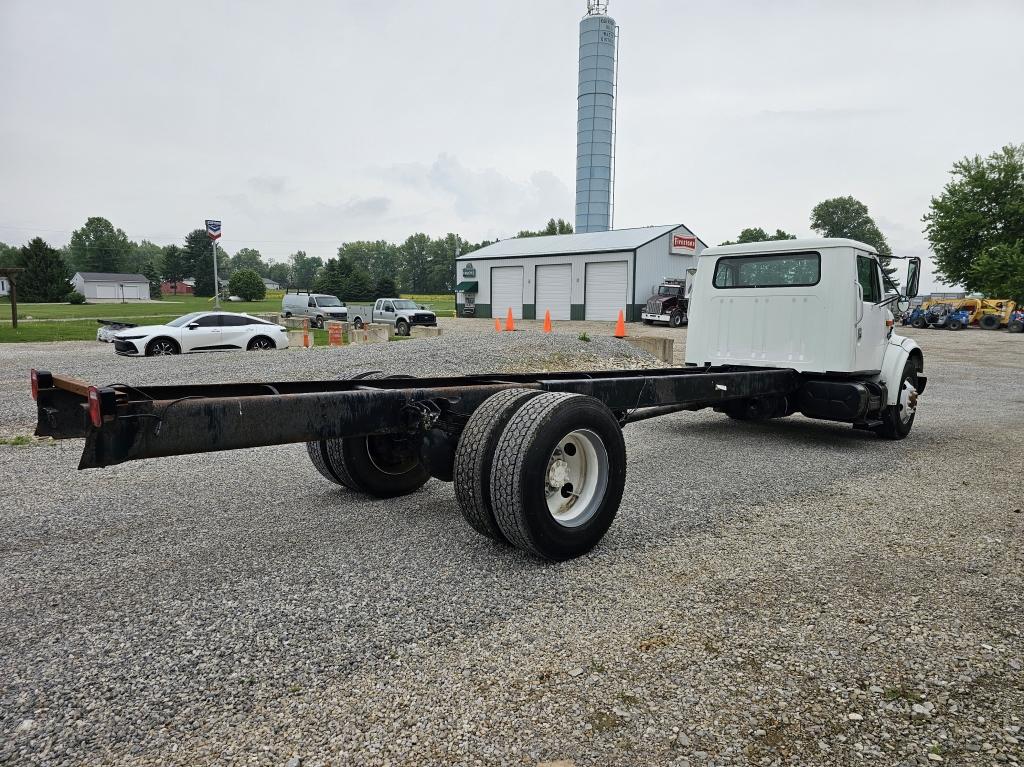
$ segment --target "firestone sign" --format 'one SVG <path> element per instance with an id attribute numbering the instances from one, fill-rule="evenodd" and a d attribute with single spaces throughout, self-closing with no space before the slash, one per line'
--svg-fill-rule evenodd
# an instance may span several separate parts
<path id="1" fill-rule="evenodd" d="M 462 272 L 463 278 L 476 278 L 476 272 L 475 268 L 471 263 L 467 263 L 463 268 Z"/>
<path id="2" fill-rule="evenodd" d="M 673 234 L 672 237 L 670 252 L 673 254 L 696 254 L 697 250 L 697 239 L 695 236 L 680 234 Z"/>

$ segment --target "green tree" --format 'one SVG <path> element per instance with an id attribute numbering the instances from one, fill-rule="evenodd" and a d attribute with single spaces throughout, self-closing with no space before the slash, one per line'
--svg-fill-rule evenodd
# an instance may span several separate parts
<path id="1" fill-rule="evenodd" d="M 350 264 L 345 264 L 348 268 L 343 267 L 341 260 L 337 258 L 328 260 L 319 271 L 312 285 L 312 289 L 318 292 L 336 296 L 346 301 L 347 286 L 347 278 L 351 270 Z"/>
<path id="2" fill-rule="evenodd" d="M 779 229 L 773 234 L 769 234 L 763 229 L 759 227 L 753 228 L 746 228 L 742 230 L 736 241 L 726 241 L 719 244 L 724 245 L 741 244 L 748 243 L 797 239 L 796 236 Z"/>
<path id="3" fill-rule="evenodd" d="M 268 266 L 263 260 L 259 251 L 251 248 L 242 248 L 235 255 L 230 258 L 230 270 L 232 274 L 236 271 L 245 269 L 254 271 L 262 277 L 268 275 Z"/>
<path id="4" fill-rule="evenodd" d="M 374 292 L 374 298 L 399 297 L 398 287 L 394 279 L 389 276 L 384 276 L 376 281 Z"/>
<path id="5" fill-rule="evenodd" d="M 574 230 L 572 225 L 568 222 L 560 218 L 558 219 L 550 218 L 544 228 L 536 231 L 526 230 L 522 230 L 517 234 L 517 238 L 528 237 L 546 236 L 562 234 L 572 234 Z"/>
<path id="6" fill-rule="evenodd" d="M 427 292 L 426 288 L 429 276 L 429 267 L 431 240 L 429 236 L 423 233 L 416 233 L 407 238 L 400 248 L 401 265 L 400 270 L 400 281 L 404 292 L 420 293 Z"/>
<path id="7" fill-rule="evenodd" d="M 147 279 L 149 283 L 149 287 L 150 299 L 157 300 L 162 298 L 160 271 L 154 263 L 151 261 L 143 265 L 141 272 Z"/>
<path id="8" fill-rule="evenodd" d="M 376 298 L 374 288 L 374 284 L 368 271 L 361 267 L 354 267 L 347 278 L 347 283 L 344 298 L 347 302 L 362 302 L 371 301 Z"/>
<path id="9" fill-rule="evenodd" d="M 0 242 L 0 267 L 16 267 L 19 259 L 19 248 L 8 245 L 4 243 Z"/>
<path id="10" fill-rule="evenodd" d="M 17 285 L 19 297 L 26 302 L 57 302 L 66 300 L 73 289 L 68 281 L 70 273 L 59 251 L 51 247 L 38 236 L 20 249 L 17 266 L 25 270 L 18 277 Z"/>
<path id="11" fill-rule="evenodd" d="M 139 243 L 130 242 L 130 247 L 122 267 L 126 272 L 144 274 L 147 266 L 156 269 L 157 273 L 162 272 L 163 248 L 158 245 L 147 240 L 143 240 Z"/>
<path id="12" fill-rule="evenodd" d="M 396 279 L 400 272 L 401 258 L 400 248 L 394 244 L 381 240 L 376 241 L 356 241 L 342 244 L 338 250 L 338 256 L 347 258 L 354 264 L 363 266 L 369 271 L 371 279 L 375 282 L 386 275 Z"/>
<path id="13" fill-rule="evenodd" d="M 291 286 L 308 291 L 312 286 L 317 277 L 318 272 L 323 268 L 325 262 L 319 257 L 309 256 L 303 251 L 298 251 L 290 257 L 291 271 Z"/>
<path id="14" fill-rule="evenodd" d="M 191 276 L 186 267 L 186 255 L 182 248 L 174 244 L 164 247 L 162 263 L 162 274 L 163 278 L 172 284 L 172 291 L 176 296 L 179 284 L 186 278 Z"/>
<path id="15" fill-rule="evenodd" d="M 263 300 L 266 293 L 266 288 L 259 273 L 251 269 L 240 269 L 231 273 L 229 284 L 229 293 L 240 297 L 246 301 L 254 301 Z"/>
<path id="16" fill-rule="evenodd" d="M 968 279 L 975 289 L 992 298 L 1009 298 L 1024 306 L 1024 239 L 1020 239 L 1012 244 L 999 244 L 992 246 L 974 260 L 968 274 Z"/>
<path id="17" fill-rule="evenodd" d="M 214 284 L 212 244 L 205 230 L 197 229 L 187 234 L 184 251 L 186 264 L 191 272 L 190 276 L 195 279 L 195 296 L 213 296 L 217 290 Z M 229 272 L 228 258 L 221 248 L 217 248 L 219 276 L 223 279 Z"/>
<path id="18" fill-rule="evenodd" d="M 268 273 L 268 278 L 285 288 L 289 287 L 291 276 L 291 271 L 290 266 L 286 263 L 274 263 L 269 266 Z"/>
<path id="19" fill-rule="evenodd" d="M 950 173 L 952 177 L 940 195 L 932 198 L 929 211 L 924 217 L 926 235 L 934 253 L 937 274 L 947 283 L 962 285 L 967 291 L 983 291 L 1003 298 L 1014 290 L 1013 265 L 1024 244 L 1024 145 L 1010 144 L 984 158 L 977 156 L 965 158 L 955 163 Z M 998 275 L 1010 281 L 1002 288 Z"/>
<path id="20" fill-rule="evenodd" d="M 881 258 L 882 268 L 886 275 L 892 276 L 896 270 L 890 264 L 892 252 L 886 239 L 869 213 L 868 207 L 851 196 L 827 199 L 813 208 L 811 216 L 811 228 L 824 238 L 848 238 L 873 246 Z"/>
<path id="21" fill-rule="evenodd" d="M 114 228 L 110 221 L 101 217 L 89 217 L 83 227 L 72 233 L 69 244 L 71 264 L 74 271 L 110 272 L 119 272 L 124 270 L 128 264 L 133 245 L 123 230 Z"/>

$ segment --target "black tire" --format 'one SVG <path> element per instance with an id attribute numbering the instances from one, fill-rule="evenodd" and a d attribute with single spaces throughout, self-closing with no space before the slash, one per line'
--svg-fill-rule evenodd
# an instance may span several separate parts
<path id="1" fill-rule="evenodd" d="M 647 326 L 653 325 L 653 320 L 645 319 L 644 319 L 642 321 L 644 325 L 649 325 Z"/>
<path id="2" fill-rule="evenodd" d="M 495 452 L 490 482 L 490 492 L 495 518 L 501 531 L 512 544 L 545 559 L 559 561 L 577 557 L 591 550 L 602 538 L 614 520 L 625 485 L 626 453 L 620 426 L 611 411 L 597 399 L 588 396 L 562 393 L 545 393 L 528 400 L 512 417 L 502 433 Z M 591 493 L 591 502 L 578 511 L 583 517 L 568 524 L 558 521 L 548 506 L 548 489 L 557 447 L 561 451 L 572 437 L 581 434 L 591 435 L 603 452 L 605 459 L 603 467 L 599 457 L 593 467 L 596 484 Z M 574 486 L 568 483 L 561 488 L 562 497 L 573 495 Z M 566 449 L 563 455 L 576 455 Z"/>
<path id="3" fill-rule="evenodd" d="M 294 315 L 291 314 L 293 313 L 289 311 L 290 312 L 285 312 L 284 317 L 286 318 L 290 318 Z"/>
<path id="4" fill-rule="evenodd" d="M 909 435 L 916 417 L 916 412 L 910 415 L 908 421 L 901 418 L 901 405 L 887 405 L 881 414 L 882 425 L 875 428 L 875 433 L 883 439 L 900 440 Z M 906 363 L 899 382 L 899 390 L 902 391 L 905 382 L 910 381 L 916 388 L 917 382 L 917 375 L 921 371 L 916 357 L 910 357 Z"/>
<path id="5" fill-rule="evenodd" d="M 927 321 L 922 317 L 919 316 L 913 320 L 911 324 L 914 328 L 921 329 L 926 328 L 928 325 Z"/>
<path id="6" fill-rule="evenodd" d="M 272 340 L 265 336 L 256 336 L 247 344 L 247 350 L 252 351 L 263 351 L 276 349 L 276 346 Z"/>
<path id="7" fill-rule="evenodd" d="M 408 336 L 410 332 L 410 327 L 408 323 L 403 320 L 397 321 L 395 326 L 396 334 L 402 336 Z"/>
<path id="8" fill-rule="evenodd" d="M 669 323 L 670 327 L 675 328 L 681 327 L 684 323 L 684 317 L 682 313 L 677 311 L 675 311 L 670 314 Z"/>
<path id="9" fill-rule="evenodd" d="M 363 322 L 360 317 L 356 317 L 353 321 L 353 328 L 358 330 L 363 328 Z"/>
<path id="10" fill-rule="evenodd" d="M 406 495 L 420 488 L 431 477 L 419 459 L 419 441 L 414 437 L 383 435 L 322 440 L 307 443 L 307 451 L 314 465 L 325 478 L 349 489 L 379 498 L 388 498 Z M 413 378 L 405 375 L 388 376 L 379 371 L 363 371 L 350 376 L 348 380 L 395 378 Z"/>
<path id="11" fill-rule="evenodd" d="M 995 314 L 986 314 L 980 318 L 979 325 L 982 329 L 991 330 L 999 330 L 1001 326 L 1001 318 Z"/>
<path id="12" fill-rule="evenodd" d="M 146 356 L 164 356 L 180 354 L 180 347 L 178 343 L 172 339 L 166 338 L 156 338 L 148 343 L 145 352 Z"/>
<path id="13" fill-rule="evenodd" d="M 324 318 L 321 316 L 316 316 L 314 323 L 313 323 L 316 328 L 320 329 L 324 329 Z"/>
<path id="14" fill-rule="evenodd" d="M 1024 332 L 1024 321 L 1017 320 L 1009 323 L 1007 329 L 1009 333 L 1020 333 Z"/>
<path id="15" fill-rule="evenodd" d="M 958 319 L 952 319 L 948 321 L 948 322 L 946 327 L 950 330 L 960 330 L 964 328 L 964 325 L 962 321 Z"/>
<path id="16" fill-rule="evenodd" d="M 525 389 L 508 389 L 493 395 L 483 402 L 473 413 L 460 436 L 455 455 L 454 478 L 455 493 L 461 513 L 470 526 L 478 533 L 499 542 L 508 542 L 495 519 L 490 493 L 491 469 L 495 450 L 504 428 L 517 410 L 531 398 L 541 393 L 537 390 Z"/>

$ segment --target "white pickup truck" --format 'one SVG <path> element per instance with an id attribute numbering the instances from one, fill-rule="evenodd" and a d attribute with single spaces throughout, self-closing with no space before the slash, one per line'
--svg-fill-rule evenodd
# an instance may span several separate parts
<path id="1" fill-rule="evenodd" d="M 413 326 L 437 326 L 437 315 L 410 299 L 396 298 L 380 298 L 372 305 L 348 305 L 348 317 L 354 327 L 360 328 L 366 323 L 384 323 L 393 325 L 397 335 L 408 336 Z"/>

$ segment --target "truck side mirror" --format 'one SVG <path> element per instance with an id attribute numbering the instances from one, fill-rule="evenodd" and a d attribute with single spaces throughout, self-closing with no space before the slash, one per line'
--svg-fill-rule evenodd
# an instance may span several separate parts
<path id="1" fill-rule="evenodd" d="M 909 260 L 908 267 L 906 295 L 907 298 L 912 298 L 918 295 L 920 277 L 921 261 L 920 257 L 914 257 Z"/>

